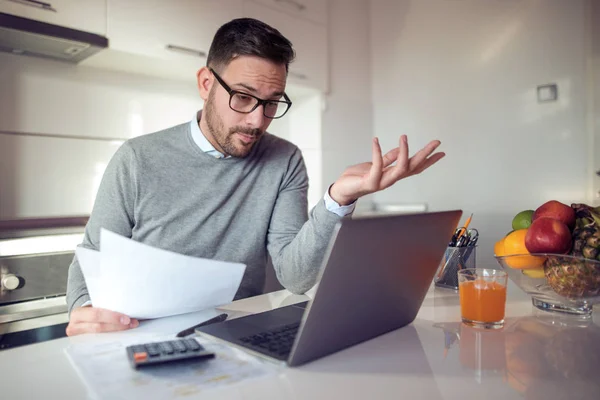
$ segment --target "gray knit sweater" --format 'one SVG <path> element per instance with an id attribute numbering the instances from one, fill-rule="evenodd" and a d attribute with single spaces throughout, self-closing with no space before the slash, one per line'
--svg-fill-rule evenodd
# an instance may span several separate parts
<path id="1" fill-rule="evenodd" d="M 314 285 L 333 229 L 340 217 L 326 209 L 322 200 L 307 214 L 307 199 L 308 177 L 300 150 L 294 145 L 273 135 L 265 134 L 246 158 L 217 159 L 201 151 L 192 139 L 188 123 L 128 140 L 116 152 L 105 171 L 81 246 L 99 251 L 100 227 L 149 245 L 187 255 L 247 264 L 246 271 L 235 299 L 261 294 L 264 284 L 268 253 L 271 257 L 277 277 L 283 286 L 294 293 L 303 293 Z M 69 269 L 67 300 L 69 312 L 90 299 L 76 256 Z"/>

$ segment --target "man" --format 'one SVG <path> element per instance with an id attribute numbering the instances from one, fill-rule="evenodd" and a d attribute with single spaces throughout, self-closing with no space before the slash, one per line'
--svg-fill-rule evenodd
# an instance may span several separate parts
<path id="1" fill-rule="evenodd" d="M 422 172 L 443 157 L 443 153 L 432 154 L 440 143 L 435 140 L 409 159 L 406 136 L 401 137 L 399 146 L 383 156 L 377 139 L 372 142 L 372 162 L 355 165 L 345 171 L 308 215 L 307 208 L 308 177 L 301 153 L 296 146 L 266 132 L 272 120 L 283 116 L 292 104 L 285 92 L 288 65 L 295 58 L 291 43 L 272 27 L 254 19 L 238 19 L 225 24 L 217 31 L 210 49 L 206 65 L 197 72 L 197 84 L 205 106 L 191 122 L 129 140 L 116 152 L 105 171 L 82 243 L 83 247 L 98 250 L 101 227 L 149 245 L 192 256 L 243 263 L 248 266 L 235 299 L 261 294 L 265 279 L 265 268 L 270 254 L 278 281 L 293 293 L 303 293 L 313 286 L 334 226 L 339 220 L 352 212 L 357 198 L 384 189 L 401 179 Z M 69 272 L 67 295 L 70 317 L 67 335 L 122 330 L 138 326 L 138 322 L 125 315 L 92 306 L 77 259 L 73 259 Z"/>

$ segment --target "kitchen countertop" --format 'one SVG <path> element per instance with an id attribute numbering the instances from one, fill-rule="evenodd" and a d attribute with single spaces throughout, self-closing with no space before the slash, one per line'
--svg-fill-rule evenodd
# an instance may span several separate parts
<path id="1" fill-rule="evenodd" d="M 417 318 L 411 325 L 298 368 L 283 368 L 275 375 L 251 379 L 214 391 L 206 391 L 196 397 L 192 394 L 184 398 L 303 399 L 330 399 L 334 397 L 356 398 L 457 399 L 476 398 L 497 399 L 593 399 L 600 397 L 600 382 L 597 377 L 600 366 L 600 326 L 597 315 L 588 322 L 534 309 L 528 296 L 510 283 L 508 294 L 506 327 L 497 331 L 481 331 L 461 324 L 458 295 L 452 291 L 431 287 Z M 310 297 L 280 291 L 239 301 L 218 309 L 143 322 L 138 329 L 125 332 L 64 338 L 0 352 L 0 391 L 3 399 L 62 398 L 77 399 L 88 398 L 85 386 L 63 351 L 69 346 L 81 343 L 97 343 L 123 338 L 141 332 L 174 333 L 207 318 L 224 309 L 235 317 L 305 301 Z"/>

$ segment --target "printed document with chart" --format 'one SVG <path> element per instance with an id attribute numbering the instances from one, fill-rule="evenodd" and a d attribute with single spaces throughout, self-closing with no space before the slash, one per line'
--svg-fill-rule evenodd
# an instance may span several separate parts
<path id="1" fill-rule="evenodd" d="M 116 311 L 137 319 L 157 318 L 196 311 L 221 305 L 231 302 L 239 287 L 246 267 L 242 264 L 219 261 L 188 256 L 157 248 L 129 239 L 102 228 L 99 252 L 78 246 L 76 253 L 88 290 L 93 306 Z"/>

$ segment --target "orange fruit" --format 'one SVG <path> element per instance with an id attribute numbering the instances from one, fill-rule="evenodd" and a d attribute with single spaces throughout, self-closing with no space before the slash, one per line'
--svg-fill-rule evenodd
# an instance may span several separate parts
<path id="1" fill-rule="evenodd" d="M 504 250 L 506 256 L 513 255 L 520 255 L 517 257 L 509 257 L 505 258 L 507 265 L 512 268 L 523 269 L 530 269 L 542 267 L 545 261 L 545 257 L 531 256 L 525 245 L 525 239 L 528 229 L 520 229 L 512 232 L 504 238 Z"/>
<path id="2" fill-rule="evenodd" d="M 519 229 L 512 232 L 507 235 L 504 240 L 505 253 L 508 255 L 517 254 L 530 254 L 526 248 L 525 243 L 525 238 L 528 228 L 523 229 Z"/>
<path id="3" fill-rule="evenodd" d="M 504 240 L 504 238 L 501 239 L 495 243 L 494 248 L 494 255 L 500 257 L 505 255 Z"/>

